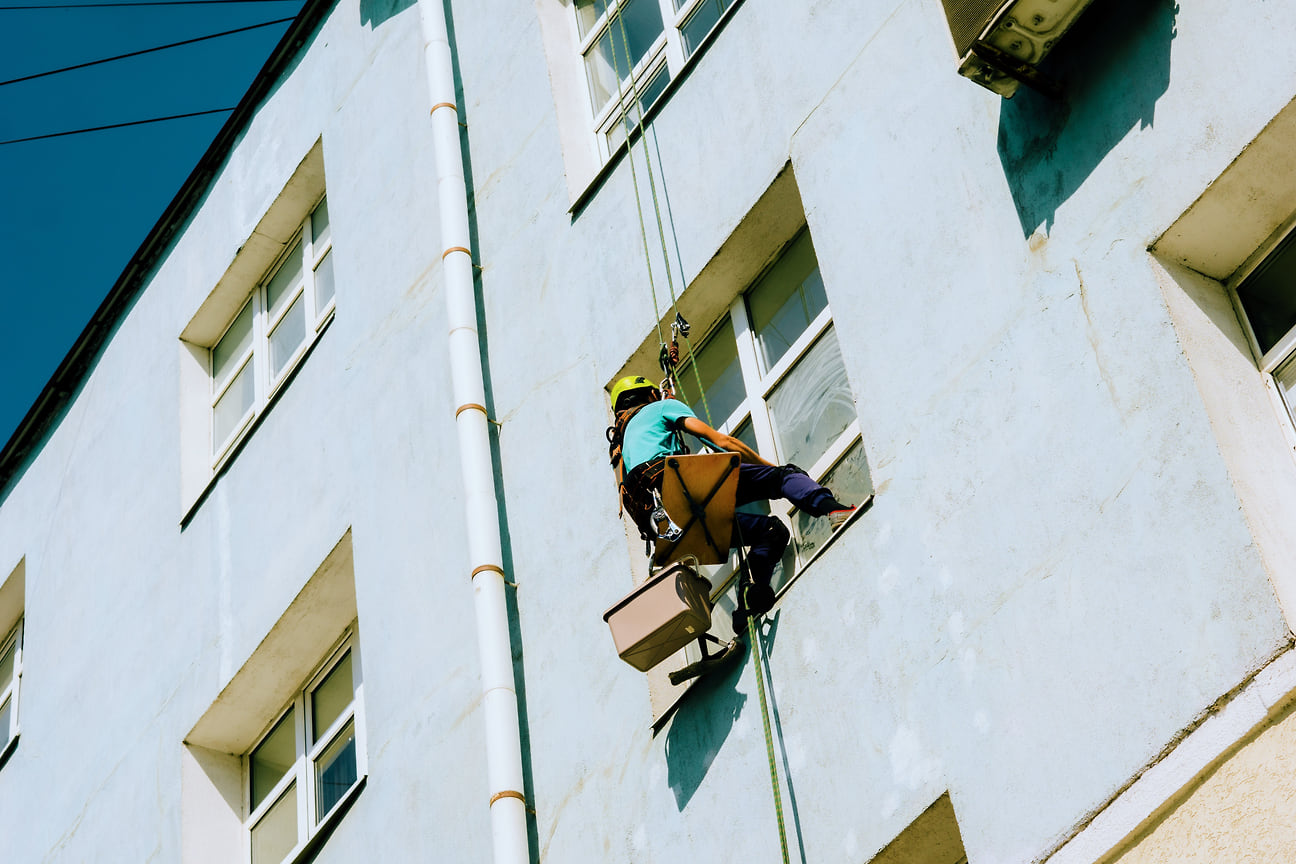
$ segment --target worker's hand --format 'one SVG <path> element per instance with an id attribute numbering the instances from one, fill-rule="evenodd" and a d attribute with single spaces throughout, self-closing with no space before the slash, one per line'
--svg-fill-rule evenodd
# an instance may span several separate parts
<path id="1" fill-rule="evenodd" d="M 780 466 L 780 468 L 785 478 L 789 474 L 797 473 L 809 476 L 807 471 L 796 465 L 791 463 Z"/>

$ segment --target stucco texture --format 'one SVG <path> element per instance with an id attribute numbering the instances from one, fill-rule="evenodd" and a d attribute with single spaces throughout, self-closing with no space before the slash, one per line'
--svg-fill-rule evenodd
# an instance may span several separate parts
<path id="1" fill-rule="evenodd" d="M 1171 808 L 1157 817 L 1122 851 L 1105 864 L 1267 864 L 1296 860 L 1296 703 L 1292 703 L 1266 727 L 1198 779 Z"/>

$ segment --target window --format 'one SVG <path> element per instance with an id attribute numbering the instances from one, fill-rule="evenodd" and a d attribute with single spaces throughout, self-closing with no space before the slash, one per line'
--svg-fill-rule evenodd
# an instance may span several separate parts
<path id="1" fill-rule="evenodd" d="M 231 588 L 234 606 L 243 609 L 248 628 L 229 637 L 222 649 L 234 658 L 229 677 L 203 680 L 202 689 L 210 704 L 184 738 L 181 759 L 181 861 L 188 864 L 307 861 L 325 843 L 367 784 L 367 736 L 361 630 L 356 607 L 351 531 L 347 530 L 272 625 L 263 618 L 272 611 L 263 605 L 266 581 L 287 578 L 290 587 L 298 581 L 279 564 L 273 573 L 257 574 Z"/>
<path id="2" fill-rule="evenodd" d="M 363 775 L 356 695 L 359 677 L 355 637 L 349 635 L 321 668 L 295 696 L 245 758 L 247 830 L 251 864 L 274 864 L 293 859 L 334 813 L 339 811 Z"/>
<path id="3" fill-rule="evenodd" d="M 604 159 L 625 139 L 627 113 L 633 126 L 662 93 L 737 0 L 577 0 L 574 4 L 579 49 L 583 60 L 595 130 Z"/>
<path id="4" fill-rule="evenodd" d="M 327 199 L 322 198 L 289 242 L 289 248 L 252 292 L 223 333 L 209 351 L 209 371 L 211 382 L 211 436 L 213 460 L 220 459 L 291 371 L 326 322 L 334 307 L 334 281 Z"/>
<path id="5" fill-rule="evenodd" d="M 20 619 L 16 626 L 8 633 L 0 644 L 0 754 L 5 754 L 18 737 L 19 727 L 18 719 L 19 689 L 22 667 L 22 637 L 23 623 Z"/>
<path id="6" fill-rule="evenodd" d="M 1262 372 L 1271 376 L 1290 417 L 1296 422 L 1296 232 L 1289 231 L 1236 285 L 1236 301 L 1248 325 Z"/>
<path id="7" fill-rule="evenodd" d="M 836 492 L 845 504 L 861 504 L 872 492 L 856 410 L 809 232 L 804 227 L 760 277 L 730 305 L 729 310 L 679 369 L 680 398 L 711 425 L 744 441 L 772 462 L 796 464 Z M 789 510 L 796 558 L 806 564 L 832 532 L 823 520 Z"/>

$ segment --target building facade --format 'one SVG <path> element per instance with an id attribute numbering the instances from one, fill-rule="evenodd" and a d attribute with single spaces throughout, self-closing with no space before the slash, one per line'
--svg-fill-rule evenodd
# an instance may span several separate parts
<path id="1" fill-rule="evenodd" d="M 532 862 L 773 861 L 809 862 L 1017 862 L 1290 861 L 1294 852 L 1296 534 L 1293 261 L 1296 7 L 1257 0 L 1093 2 L 1040 68 L 1063 85 L 1057 98 L 1023 88 L 1007 100 L 960 77 L 945 6 L 936 0 L 624 0 L 311 1 L 0 457 L 0 837 L 12 862 L 499 861 L 498 813 L 513 808 Z M 860 510 L 838 533 L 773 503 L 795 536 L 777 578 L 781 600 L 761 624 L 759 652 L 683 687 L 667 682 L 677 657 L 645 676 L 619 660 L 601 616 L 647 574 L 641 543 L 619 512 L 604 441 L 610 385 L 625 374 L 658 375 L 657 356 L 677 313 L 688 322 L 680 394 L 710 423 L 824 479 Z M 464 417 L 478 416 L 488 435 L 500 565 L 480 565 L 471 548 L 482 499 L 466 486 Z M 510 687 L 488 684 L 482 596 L 498 591 Z M 444 173 L 449 148 L 463 159 L 467 243 L 453 243 Z M 471 337 L 485 392 L 480 404 L 461 401 L 454 346 Z M 429 18 L 447 20 L 451 99 L 437 95 Z M 513 749 L 522 789 L 499 780 L 488 754 L 502 740 Z M 729 637 L 730 567 L 715 569 L 717 632 Z M 470 280 L 469 307 L 451 288 L 454 265 Z M 518 734 L 495 728 L 502 703 Z"/>

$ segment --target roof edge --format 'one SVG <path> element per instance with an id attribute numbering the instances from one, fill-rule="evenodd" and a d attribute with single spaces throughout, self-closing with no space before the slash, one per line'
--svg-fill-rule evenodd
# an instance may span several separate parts
<path id="1" fill-rule="evenodd" d="M 37 449 L 83 383 L 95 359 L 99 356 L 110 335 L 147 283 L 147 278 L 175 236 L 180 224 L 191 215 L 240 135 L 279 76 L 297 56 L 311 34 L 337 0 L 306 0 L 235 108 L 121 273 L 0 452 L 0 502 L 7 498 L 13 480 L 25 464 L 30 454 Z"/>

